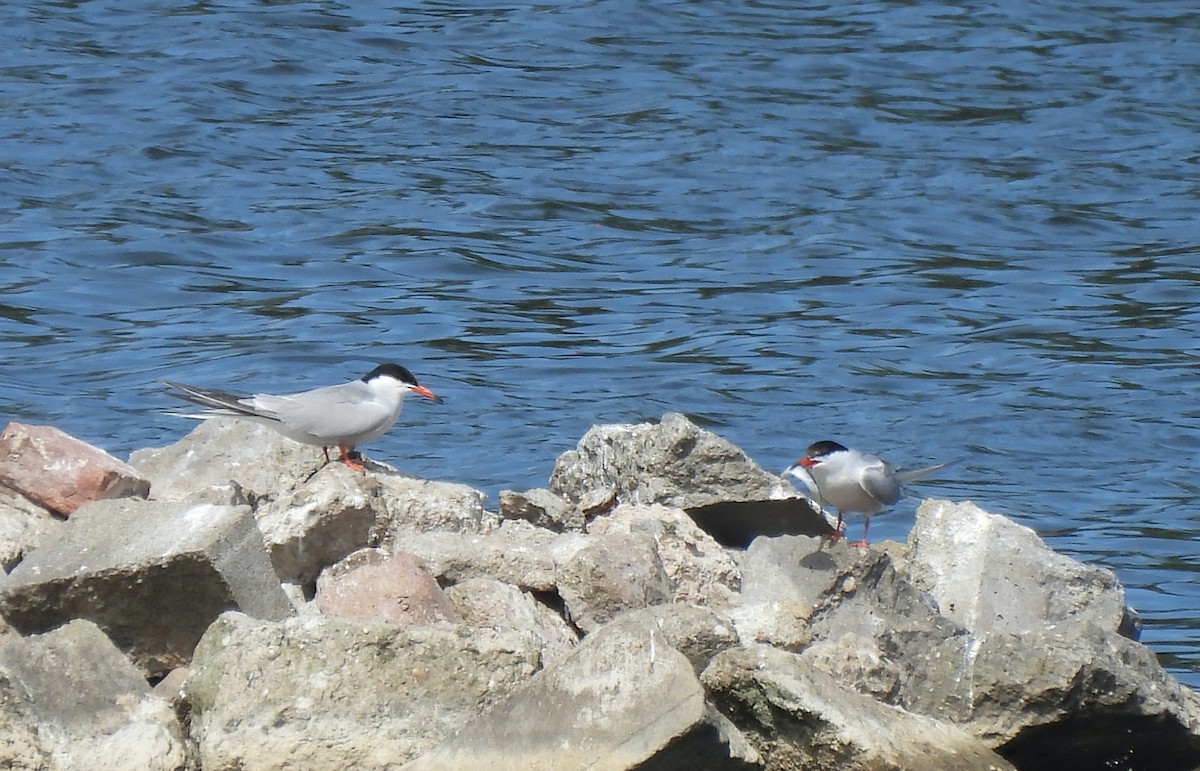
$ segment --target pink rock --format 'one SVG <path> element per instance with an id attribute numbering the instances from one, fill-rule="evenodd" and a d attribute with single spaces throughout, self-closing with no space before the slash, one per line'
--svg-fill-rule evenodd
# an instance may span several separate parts
<path id="1" fill-rule="evenodd" d="M 27 425 L 11 422 L 0 436 L 0 484 L 12 489 L 31 501 L 64 516 L 68 516 L 83 504 L 97 500 L 122 497 L 147 497 L 150 483 L 139 476 L 133 468 L 105 452 L 50 426 Z"/>
<path id="2" fill-rule="evenodd" d="M 390 620 L 405 626 L 419 626 L 438 622 L 458 620 L 452 605 L 440 586 L 419 558 L 405 552 L 389 556 L 380 550 L 370 549 L 354 553 L 322 575 L 318 583 L 316 603 L 322 614 L 343 618 L 376 618 Z"/>

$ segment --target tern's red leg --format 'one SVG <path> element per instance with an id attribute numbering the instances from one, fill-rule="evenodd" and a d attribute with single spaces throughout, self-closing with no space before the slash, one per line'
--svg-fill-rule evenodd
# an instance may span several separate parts
<path id="1" fill-rule="evenodd" d="M 365 466 L 352 458 L 350 455 L 354 448 L 343 445 L 339 445 L 341 456 L 340 461 L 353 470 L 358 471 L 365 471 Z"/>
<path id="2" fill-rule="evenodd" d="M 868 547 L 867 537 L 869 529 L 870 517 L 866 517 L 864 527 L 863 539 L 850 545 L 857 547 L 864 548 Z"/>
<path id="3" fill-rule="evenodd" d="M 326 464 L 330 462 L 329 452 L 328 451 L 328 447 L 322 447 L 322 451 L 323 451 Z"/>
<path id="4" fill-rule="evenodd" d="M 829 536 L 830 543 L 835 543 L 844 536 L 845 525 L 844 525 L 842 512 L 838 511 L 838 518 L 834 533 Z"/>

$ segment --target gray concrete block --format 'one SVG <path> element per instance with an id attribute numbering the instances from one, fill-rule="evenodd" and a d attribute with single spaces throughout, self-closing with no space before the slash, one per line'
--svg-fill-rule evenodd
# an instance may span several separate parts
<path id="1" fill-rule="evenodd" d="M 139 671 L 129 662 L 96 625 L 79 619 L 46 634 L 8 640 L 0 646 L 0 702 L 10 705 L 2 712 L 10 732 L 25 725 L 27 735 L 37 736 L 44 765 L 28 767 L 98 771 L 172 771 L 187 768 L 188 760 L 182 727 L 168 703 L 154 695 Z M 12 743 L 0 751 L 0 765 L 14 749 Z"/>
<path id="2" fill-rule="evenodd" d="M 148 674 L 164 672 L 190 661 L 192 650 L 209 624 L 225 610 L 238 609 L 257 617 L 277 619 L 293 612 L 267 558 L 263 539 L 248 508 L 205 504 L 187 505 L 125 499 L 97 502 L 80 509 L 55 537 L 42 542 L 0 585 L 0 612 L 12 626 L 24 634 L 44 632 L 74 618 L 93 621 Z"/>

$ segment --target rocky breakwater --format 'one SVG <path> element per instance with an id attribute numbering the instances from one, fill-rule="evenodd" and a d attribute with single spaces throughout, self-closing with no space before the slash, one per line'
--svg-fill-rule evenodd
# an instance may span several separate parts
<path id="1" fill-rule="evenodd" d="M 127 465 L 48 430 L 13 425 L 0 443 L 0 693 L 0 767 L 22 769 L 965 769 L 1182 769 L 1200 766 L 1200 700 L 1163 671 L 1150 651 L 1129 637 L 1133 624 L 1114 574 L 1055 554 L 1030 530 L 968 503 L 924 501 L 908 541 L 860 549 L 822 539 L 830 526 L 793 490 L 728 443 L 673 413 L 657 424 L 597 426 L 557 461 L 547 489 L 503 493 L 494 512 L 479 492 L 462 485 L 415 479 L 371 461 L 363 474 L 336 463 L 318 468 L 319 454 L 247 423 L 207 423 L 172 447 L 135 452 Z"/>

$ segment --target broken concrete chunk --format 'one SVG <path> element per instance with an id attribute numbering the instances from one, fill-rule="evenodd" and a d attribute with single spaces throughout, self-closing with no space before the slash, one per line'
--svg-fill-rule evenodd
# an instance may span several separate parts
<path id="1" fill-rule="evenodd" d="M 36 504 L 11 489 L 0 485 L 0 572 L 9 572 L 42 540 L 55 530 L 65 525 L 63 519 L 52 514 L 50 510 Z"/>
<path id="2" fill-rule="evenodd" d="M 978 739 L 955 726 L 879 703 L 865 695 L 845 689 L 831 676 L 813 668 L 797 655 L 764 645 L 730 649 L 716 655 L 701 678 L 721 712 L 735 717 L 769 767 L 863 771 L 879 769 L 955 769 L 965 771 L 997 771 L 1016 768 Z"/>
<path id="3" fill-rule="evenodd" d="M 535 599 L 529 591 L 523 591 L 510 584 L 486 578 L 470 578 L 448 588 L 445 593 L 465 624 L 474 627 L 512 630 L 529 636 L 541 653 L 542 659 L 547 664 L 560 660 L 572 651 L 578 642 L 578 635 L 558 613 Z"/>
<path id="4" fill-rule="evenodd" d="M 611 534 L 594 538 L 563 565 L 558 574 L 558 590 L 564 601 L 572 622 L 585 633 L 594 630 L 625 610 L 666 603 L 671 600 L 671 590 L 652 536 L 645 534 Z"/>
<path id="5" fill-rule="evenodd" d="M 371 479 L 340 464 L 327 465 L 305 483 L 286 494 L 271 498 L 257 508 L 255 515 L 277 575 L 282 582 L 304 584 L 314 581 L 322 570 L 368 544 L 377 513 L 382 507 Z"/>
<path id="6" fill-rule="evenodd" d="M 404 771 L 458 771 L 462 769 L 546 771 L 623 771 L 636 768 L 745 769 L 744 761 L 731 759 L 730 743 L 709 713 L 702 689 L 689 661 L 655 628 L 636 619 L 629 623 L 615 622 L 585 639 L 571 655 L 535 676 L 528 684 L 452 737 L 406 766 Z"/>
<path id="7" fill-rule="evenodd" d="M 500 525 L 500 517 L 484 509 L 485 495 L 480 491 L 463 484 L 416 479 L 398 474 L 379 474 L 372 477 L 378 487 L 376 494 L 381 506 L 370 545 L 388 547 L 396 542 L 397 534 L 407 531 L 427 531 L 478 533 L 489 533 Z"/>
<path id="8" fill-rule="evenodd" d="M 498 530 L 485 535 L 456 532 L 406 532 L 395 536 L 395 548 L 415 554 L 423 559 L 431 572 L 448 584 L 456 584 L 471 578 L 489 578 L 505 582 L 526 590 L 551 592 L 557 589 L 557 576 L 560 566 L 571 559 L 589 540 L 581 534 L 556 534 L 521 521 L 505 521 Z"/>
<path id="9" fill-rule="evenodd" d="M 930 500 L 919 506 L 916 523 L 910 535 L 910 569 L 914 582 L 931 593 L 944 615 L 978 635 L 993 632 L 1023 633 L 1066 622 L 1075 625 L 1095 624 L 1114 633 L 1121 627 L 1125 609 L 1124 591 L 1111 570 L 1084 565 L 1049 548 L 1035 532 L 1004 517 L 989 513 L 972 504 Z"/>
<path id="10" fill-rule="evenodd" d="M 763 471 L 740 449 L 709 431 L 700 428 L 680 413 L 668 413 L 657 423 L 605 425 L 595 426 L 586 433 L 575 449 L 565 453 L 557 459 L 550 481 L 550 491 L 576 503 L 583 495 L 600 488 L 614 488 L 622 503 L 661 504 L 686 509 L 729 500 L 766 500 L 778 497 L 791 487 L 781 487 L 780 476 Z"/>
<path id="11" fill-rule="evenodd" d="M 571 531 L 581 532 L 584 528 L 584 513 L 560 497 L 545 489 L 534 489 L 521 493 L 509 490 L 501 491 L 499 501 L 500 517 L 507 519 L 519 519 L 527 521 L 534 525 L 558 532 Z"/>
<path id="12" fill-rule="evenodd" d="M 394 769 L 476 718 L 477 714 L 503 699 L 537 670 L 540 658 L 523 634 L 478 628 L 469 636 L 452 627 L 417 627 L 402 629 L 383 621 L 351 621 L 318 616 L 268 623 L 230 612 L 214 623 L 198 647 L 185 688 L 192 705 L 191 735 L 197 746 L 200 768 L 254 771 L 285 769 Z"/>
<path id="13" fill-rule="evenodd" d="M 53 540 L 48 540 L 24 559 L 0 587 L 0 613 L 21 633 L 41 633 L 77 617 L 92 620 L 148 674 L 163 673 L 190 660 L 192 649 L 209 624 L 224 610 L 238 608 L 263 618 L 280 618 L 293 612 L 267 559 L 262 537 L 249 510 L 243 507 L 174 504 L 126 499 L 94 503 L 79 510 Z"/>
<path id="14" fill-rule="evenodd" d="M 613 534 L 644 534 L 653 537 L 657 554 L 668 582 L 672 602 L 702 604 L 717 609 L 737 603 L 741 577 L 736 559 L 698 526 L 681 509 L 657 505 L 652 506 L 620 505 L 606 516 L 594 520 L 588 532 L 594 536 Z"/>
<path id="15" fill-rule="evenodd" d="M 301 483 L 323 464 L 321 449 L 289 440 L 267 427 L 250 421 L 213 419 L 206 420 L 179 441 L 167 447 L 139 450 L 130 455 L 130 464 L 152 482 L 151 495 L 157 500 L 258 506 L 261 502 L 282 496 Z"/>
<path id="16" fill-rule="evenodd" d="M 49 755 L 49 768 L 66 769 L 181 771 L 189 766 L 182 728 L 168 703 L 154 695 L 139 671 L 128 661 L 96 625 L 79 619 L 46 634 L 13 639 L 0 646 L 0 692 L 0 703 L 18 701 L 22 706 L 19 714 L 33 721 L 37 736 Z M 8 720 L 16 717 L 6 710 Z"/>

